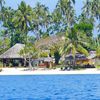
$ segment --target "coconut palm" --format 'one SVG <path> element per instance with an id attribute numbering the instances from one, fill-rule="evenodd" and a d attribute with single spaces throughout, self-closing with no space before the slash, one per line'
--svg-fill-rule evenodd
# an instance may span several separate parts
<path id="1" fill-rule="evenodd" d="M 2 10 L 2 16 L 3 26 L 7 28 L 7 29 L 11 29 L 12 28 L 13 30 L 14 26 L 12 22 L 12 19 L 15 12 L 12 8 L 11 10 L 11 7 L 3 7 Z"/>
<path id="2" fill-rule="evenodd" d="M 12 22 L 13 22 L 15 27 L 19 29 L 24 33 L 26 33 L 27 36 L 28 32 L 28 28 L 30 27 L 30 24 L 32 21 L 34 14 L 31 7 L 28 5 L 26 5 L 26 4 L 23 0 L 20 5 L 19 5 L 17 10 L 16 10 L 13 20 L 12 18 Z"/>
<path id="3" fill-rule="evenodd" d="M 5 0 L 0 0 L 0 9 L 1 11 L 4 4 L 5 4 Z"/>
<path id="4" fill-rule="evenodd" d="M 98 19 L 100 19 L 100 0 L 95 0 L 91 1 L 91 12 L 92 16 L 93 16 Z"/>
<path id="5" fill-rule="evenodd" d="M 73 28 L 72 28 L 68 31 L 70 32 L 66 32 L 65 42 L 64 46 L 63 51 L 64 54 L 68 54 L 71 53 L 74 57 L 77 52 L 78 52 L 86 55 L 87 57 L 88 53 L 88 51 L 84 48 L 89 45 L 88 44 L 86 41 L 85 43 L 86 39 L 86 35 L 81 32 L 78 31 Z"/>
<path id="6" fill-rule="evenodd" d="M 98 32 L 100 32 L 100 22 L 97 26 Z"/>
<path id="7" fill-rule="evenodd" d="M 1 22 L 3 18 L 3 13 L 2 8 L 3 10 L 3 5 L 5 4 L 5 0 L 0 0 L 0 18 Z"/>
<path id="8" fill-rule="evenodd" d="M 59 11 L 59 8 L 57 8 L 53 11 L 52 16 L 52 23 L 50 28 L 49 28 L 51 32 L 52 35 L 52 33 L 55 34 L 61 33 L 61 31 L 65 30 L 66 25 L 62 19 L 63 19 L 62 15 Z"/>
<path id="9" fill-rule="evenodd" d="M 71 29 L 66 31 L 65 41 L 64 46 L 61 51 L 63 56 L 64 56 L 64 59 L 67 54 L 71 54 L 73 57 L 74 61 L 73 65 L 74 67 L 76 63 L 74 62 L 76 61 L 75 56 L 77 53 L 86 54 L 84 55 L 88 56 L 88 52 L 85 47 L 89 46 L 88 45 L 88 43 L 86 41 L 86 35 L 83 33 L 78 31 L 73 28 L 71 28 Z"/>
<path id="10" fill-rule="evenodd" d="M 75 4 L 75 0 L 59 0 L 57 5 L 57 9 L 59 9 L 59 11 L 63 17 L 63 20 L 67 25 L 69 28 L 75 21 L 75 11 L 73 5 Z"/>
<path id="11" fill-rule="evenodd" d="M 38 2 L 36 6 L 33 10 L 36 16 L 34 17 L 32 26 L 33 30 L 33 32 L 34 30 L 37 38 L 37 39 L 41 39 L 40 38 L 42 35 L 43 34 L 47 31 L 48 26 L 50 22 L 50 14 L 48 8 L 49 7 L 44 6 L 46 5 L 41 4 Z"/>
<path id="12" fill-rule="evenodd" d="M 84 3 L 83 12 L 87 17 L 88 18 L 93 18 L 95 23 L 95 19 L 97 19 L 99 23 L 98 22 L 98 30 L 100 30 L 99 24 L 100 24 L 100 0 L 86 0 Z"/>
<path id="13" fill-rule="evenodd" d="M 100 57 L 100 33 L 94 41 L 94 45 L 96 52 L 97 57 Z"/>

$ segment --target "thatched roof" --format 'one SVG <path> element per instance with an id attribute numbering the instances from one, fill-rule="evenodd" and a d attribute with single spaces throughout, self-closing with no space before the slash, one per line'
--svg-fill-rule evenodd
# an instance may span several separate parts
<path id="1" fill-rule="evenodd" d="M 48 57 L 43 60 L 46 62 L 52 62 L 54 60 L 50 57 Z"/>
<path id="2" fill-rule="evenodd" d="M 75 59 L 78 60 L 86 60 L 88 58 L 83 54 L 78 54 L 78 52 L 75 56 Z M 66 56 L 65 59 L 68 60 L 74 60 L 74 58 L 72 54 L 70 54 Z"/>
<path id="3" fill-rule="evenodd" d="M 1 55 L 0 56 L 1 59 L 8 58 L 13 58 L 11 59 L 16 58 L 23 58 L 19 53 L 21 49 L 23 49 L 25 45 L 23 44 L 18 43 L 16 44 L 12 47 L 6 51 L 6 52 Z"/>
<path id="4" fill-rule="evenodd" d="M 92 59 L 96 57 L 96 54 L 92 54 L 88 56 L 88 59 Z"/>
<path id="5" fill-rule="evenodd" d="M 55 36 L 52 36 L 40 39 L 39 41 L 35 42 L 36 47 L 38 48 L 39 47 L 46 46 L 50 46 L 54 44 L 63 42 L 64 40 L 61 38 L 64 36 L 59 36 L 53 35 Z"/>
<path id="6" fill-rule="evenodd" d="M 92 59 L 96 57 L 96 51 L 90 51 L 89 55 L 90 54 L 88 57 L 88 59 Z"/>
<path id="7" fill-rule="evenodd" d="M 53 60 L 53 58 L 51 57 L 42 57 L 37 59 L 39 61 L 49 62 L 52 62 Z"/>

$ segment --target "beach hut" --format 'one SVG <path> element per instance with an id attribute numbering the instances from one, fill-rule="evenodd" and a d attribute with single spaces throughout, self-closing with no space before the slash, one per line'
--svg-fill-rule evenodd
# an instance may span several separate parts
<path id="1" fill-rule="evenodd" d="M 24 60 L 22 56 L 20 54 L 20 50 L 24 48 L 25 45 L 23 44 L 18 43 L 16 44 L 12 47 L 2 54 L 1 53 L 0 58 L 3 63 L 3 67 L 9 66 L 20 66 L 20 63 L 22 67 Z M 12 65 L 10 65 L 10 64 L 11 64 Z"/>
<path id="2" fill-rule="evenodd" d="M 41 68 L 51 68 L 53 65 L 53 58 L 51 57 L 41 57 L 43 58 L 38 58 L 38 66 Z"/>
<path id="3" fill-rule="evenodd" d="M 90 51 L 90 55 L 88 56 L 89 62 L 89 64 L 94 65 L 100 65 L 100 57 L 97 57 L 96 55 L 96 51 Z"/>
<path id="4" fill-rule="evenodd" d="M 88 65 L 89 61 L 87 57 L 83 54 L 81 54 L 77 53 L 74 57 L 72 54 L 66 55 L 65 60 L 65 65 L 73 66 L 77 66 L 75 65 L 80 66 Z"/>

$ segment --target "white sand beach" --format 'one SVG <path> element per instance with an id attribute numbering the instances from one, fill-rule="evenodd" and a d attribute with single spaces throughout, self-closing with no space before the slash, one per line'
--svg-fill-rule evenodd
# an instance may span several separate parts
<path id="1" fill-rule="evenodd" d="M 59 70 L 61 69 L 57 69 L 53 70 L 55 69 L 47 70 L 48 69 L 44 70 L 43 69 L 33 70 L 29 70 L 25 71 L 24 72 L 25 68 L 2 68 L 2 72 L 0 72 L 0 75 L 58 75 L 71 74 L 100 74 L 100 70 L 98 70 L 95 68 L 90 68 L 92 69 L 88 68 L 90 69 L 78 70 L 64 71 Z"/>

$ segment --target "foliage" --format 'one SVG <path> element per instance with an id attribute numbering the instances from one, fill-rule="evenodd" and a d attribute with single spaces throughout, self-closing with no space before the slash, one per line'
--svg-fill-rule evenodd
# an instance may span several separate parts
<path id="1" fill-rule="evenodd" d="M 44 52 L 46 51 L 40 53 L 40 57 L 48 57 L 48 52 Z"/>
<path id="2" fill-rule="evenodd" d="M 98 48 L 97 46 L 96 53 L 97 57 L 99 57 L 100 59 L 100 45 Z"/>
<path id="3" fill-rule="evenodd" d="M 26 62 L 30 63 L 29 64 L 29 67 L 33 66 L 31 64 L 31 59 L 33 58 L 37 58 L 37 51 L 33 44 L 27 43 L 23 49 L 18 53 L 22 56 L 23 56 L 25 63 L 24 61 L 24 66 L 26 66 Z"/>
<path id="4" fill-rule="evenodd" d="M 84 48 L 84 46 L 88 46 L 88 43 L 84 40 L 86 40 L 86 35 L 80 31 L 77 30 L 73 28 L 72 27 L 68 33 L 66 32 L 65 42 L 63 50 L 63 54 L 69 54 L 69 53 L 73 54 L 74 57 L 76 53 L 79 52 L 85 54 L 87 56 L 88 55 L 88 51 Z"/>
<path id="5" fill-rule="evenodd" d="M 3 30 L 0 32 L 0 54 L 4 53 L 6 50 L 10 48 L 10 42 L 9 33 L 7 31 Z"/>
<path id="6" fill-rule="evenodd" d="M 60 58 L 61 56 L 59 52 L 57 51 L 55 51 L 54 54 L 55 60 L 55 64 L 58 65 L 59 63 Z"/>
<path id="7" fill-rule="evenodd" d="M 50 17 L 51 17 L 49 12 L 48 7 L 44 6 L 46 5 L 40 4 L 39 2 L 35 5 L 37 6 L 33 9 L 33 13 L 34 12 L 36 16 L 34 17 L 33 18 L 31 26 L 32 31 L 33 31 L 36 36 L 37 40 L 41 38 L 43 36 L 41 35 L 45 35 L 43 34 L 47 32 L 48 34 L 47 30 L 48 31 L 47 27 L 48 29 L 50 22 Z"/>
<path id="8" fill-rule="evenodd" d="M 49 47 L 51 56 L 54 56 L 55 60 L 55 64 L 58 65 L 59 63 L 59 61 L 61 57 L 61 53 L 60 52 L 63 46 L 63 43 L 59 42 L 57 43 L 56 43 Z"/>
<path id="9" fill-rule="evenodd" d="M 83 8 L 83 12 L 82 13 L 88 18 L 92 18 L 94 23 L 95 23 L 96 20 L 98 20 L 98 26 L 97 24 L 98 30 L 99 32 L 100 28 L 99 26 L 100 24 L 100 20 L 99 22 L 100 18 L 100 0 L 86 0 L 86 2 L 84 4 Z"/>
<path id="10" fill-rule="evenodd" d="M 82 23 L 76 24 L 73 26 L 78 30 L 83 31 L 87 36 L 88 37 L 92 37 L 93 36 L 92 32 L 93 28 L 93 25 L 85 22 L 80 22 Z"/>
<path id="11" fill-rule="evenodd" d="M 20 55 L 21 55 L 26 58 L 32 58 L 37 57 L 37 52 L 35 51 L 37 51 L 33 44 L 29 43 L 27 43 L 24 48 L 20 51 Z"/>
<path id="12" fill-rule="evenodd" d="M 100 66 L 96 66 L 97 69 L 100 69 Z"/>
<path id="13" fill-rule="evenodd" d="M 27 34 L 28 33 L 28 29 L 30 25 L 31 20 L 32 22 L 32 16 L 33 18 L 34 14 L 31 7 L 29 5 L 25 5 L 27 4 L 23 1 L 22 1 L 18 8 L 18 10 L 16 10 L 13 18 L 12 21 L 14 24 L 15 28 L 19 28 L 21 31 L 26 33 Z"/>
<path id="14" fill-rule="evenodd" d="M 88 51 L 92 50 L 96 50 L 97 52 L 97 56 L 100 56 L 100 35 L 99 35 L 95 38 L 94 39 L 93 32 L 94 28 L 100 30 L 100 0 L 85 0 L 84 5 L 82 8 L 82 14 L 81 12 L 79 16 L 76 16 L 75 4 L 75 0 L 58 0 L 58 2 L 53 12 L 50 12 L 48 8 L 44 5 L 38 2 L 34 8 L 33 8 L 29 5 L 28 5 L 23 1 L 19 4 L 17 9 L 13 9 L 4 5 L 4 0 L 0 0 L 0 20 L 1 24 L 0 39 L 0 54 L 4 52 L 9 48 L 17 43 L 21 43 L 25 44 L 25 48 L 20 52 L 23 57 L 24 57 L 26 61 L 28 57 L 29 59 L 33 58 L 36 58 L 40 56 L 43 57 L 43 56 L 47 57 L 47 53 L 43 52 L 41 53 L 38 47 L 37 49 L 34 45 L 34 41 L 35 42 L 42 38 L 46 38 L 52 35 L 60 35 L 65 37 L 65 39 L 63 43 L 58 42 L 57 44 L 53 43 L 53 45 L 44 47 L 45 49 L 49 49 L 50 50 L 50 54 L 55 57 L 55 63 L 58 64 L 61 56 L 64 55 L 71 53 L 74 55 L 78 52 L 85 54 L 86 56 L 88 55 Z"/>

